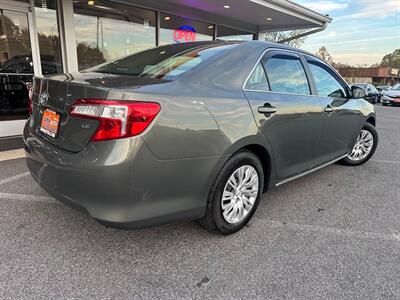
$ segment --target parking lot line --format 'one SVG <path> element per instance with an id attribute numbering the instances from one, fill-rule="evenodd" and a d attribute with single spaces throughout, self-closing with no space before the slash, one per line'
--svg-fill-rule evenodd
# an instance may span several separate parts
<path id="1" fill-rule="evenodd" d="M 11 177 L 0 180 L 0 185 L 3 185 L 20 179 L 29 175 L 29 172 L 25 172 L 20 174 L 19 174 Z"/>
<path id="2" fill-rule="evenodd" d="M 372 162 L 386 163 L 393 164 L 400 164 L 400 161 L 384 160 L 377 160 L 371 159 Z"/>
<path id="3" fill-rule="evenodd" d="M 14 159 L 21 158 L 25 157 L 25 150 L 23 149 L 16 149 L 18 150 L 1 151 L 0 154 L 0 162 Z"/>
<path id="4" fill-rule="evenodd" d="M 377 239 L 386 241 L 390 241 L 400 243 L 400 232 L 394 232 L 390 234 L 386 233 L 371 232 L 361 231 L 357 231 L 346 229 L 341 229 L 333 227 L 320 226 L 299 224 L 268 220 L 263 221 L 268 224 L 265 225 L 274 228 L 285 228 L 293 230 L 307 231 L 312 232 L 318 232 L 326 234 L 333 234 L 342 236 L 346 236 L 351 238 L 370 239 Z"/>
<path id="5" fill-rule="evenodd" d="M 45 196 L 40 196 L 21 194 L 1 193 L 0 194 L 0 201 L 3 200 L 11 200 L 30 201 L 41 201 L 57 203 L 61 203 L 56 201 L 53 198 Z"/>

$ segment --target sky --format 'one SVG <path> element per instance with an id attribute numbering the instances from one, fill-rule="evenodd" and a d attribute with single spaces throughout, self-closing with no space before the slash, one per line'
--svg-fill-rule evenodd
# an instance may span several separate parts
<path id="1" fill-rule="evenodd" d="M 325 31 L 311 35 L 307 38 L 302 48 L 310 52 L 315 53 L 320 46 L 325 46 L 336 62 L 346 63 L 352 65 L 370 65 L 381 62 L 383 56 L 394 51 L 396 49 L 400 48 L 400 0 L 315 0 L 292 0 L 292 1 L 321 13 L 329 15 L 333 20 Z"/>

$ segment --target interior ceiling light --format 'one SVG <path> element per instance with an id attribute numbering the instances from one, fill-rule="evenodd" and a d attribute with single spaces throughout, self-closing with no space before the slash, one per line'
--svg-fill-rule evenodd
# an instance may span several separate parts
<path id="1" fill-rule="evenodd" d="M 94 5 L 95 3 L 95 1 L 91 0 L 89 2 L 88 0 L 88 5 Z"/>
<path id="2" fill-rule="evenodd" d="M 230 7 L 230 5 L 224 5 L 224 8 L 229 9 Z"/>
<path id="3" fill-rule="evenodd" d="M 266 20 L 268 21 L 272 21 L 272 18 L 271 17 L 267 17 Z"/>
<path id="4" fill-rule="evenodd" d="M 164 20 L 168 21 L 169 20 L 172 18 L 170 16 L 166 16 L 165 18 L 164 16 Z"/>

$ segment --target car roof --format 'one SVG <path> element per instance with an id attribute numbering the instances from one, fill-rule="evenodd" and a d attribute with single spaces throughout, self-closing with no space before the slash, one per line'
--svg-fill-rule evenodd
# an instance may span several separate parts
<path id="1" fill-rule="evenodd" d="M 286 45 L 274 42 L 269 41 L 265 41 L 253 40 L 249 41 L 237 40 L 228 40 L 230 41 L 216 39 L 218 40 L 212 41 L 205 41 L 191 42 L 188 44 L 193 44 L 194 47 L 197 46 L 217 44 L 219 45 L 222 44 L 240 44 L 243 46 L 249 45 L 251 44 L 252 46 L 257 45 L 260 49 L 265 48 L 263 49 L 273 48 L 292 51 L 311 56 L 320 59 L 314 54 L 304 50 Z"/>

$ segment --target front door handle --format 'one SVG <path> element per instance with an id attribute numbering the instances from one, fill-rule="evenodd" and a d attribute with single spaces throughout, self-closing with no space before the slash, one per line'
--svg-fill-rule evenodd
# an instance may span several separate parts
<path id="1" fill-rule="evenodd" d="M 262 106 L 258 107 L 258 112 L 264 114 L 272 114 L 277 112 L 278 111 L 277 108 L 272 106 L 271 104 L 267 103 L 265 104 L 263 105 L 265 106 Z"/>
<path id="2" fill-rule="evenodd" d="M 324 112 L 328 113 L 332 113 L 334 110 L 334 109 L 331 105 L 327 105 L 329 106 L 324 107 Z"/>

